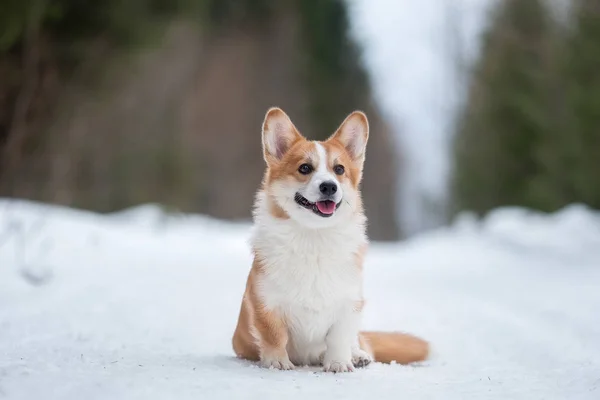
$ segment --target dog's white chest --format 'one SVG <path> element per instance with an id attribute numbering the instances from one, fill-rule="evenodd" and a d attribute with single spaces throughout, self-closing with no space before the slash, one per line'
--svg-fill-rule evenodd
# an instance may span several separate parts
<path id="1" fill-rule="evenodd" d="M 340 314 L 346 312 L 362 299 L 362 286 L 361 269 L 357 262 L 357 253 L 364 243 L 362 235 L 349 233 L 349 237 L 339 232 L 324 233 L 292 232 L 287 236 L 282 228 L 281 232 L 258 233 L 254 240 L 255 249 L 263 261 L 263 273 L 258 287 L 260 295 L 266 307 L 279 312 L 285 317 L 290 337 L 289 353 L 292 358 L 299 362 L 313 363 L 324 348 L 325 336 Z"/>
<path id="2" fill-rule="evenodd" d="M 279 247 L 276 264 L 271 264 L 274 254 L 270 258 L 261 283 L 261 293 L 266 304 L 270 308 L 279 308 L 286 312 L 298 309 L 313 312 L 323 312 L 335 308 L 348 301 L 354 301 L 360 299 L 360 270 L 356 264 L 352 254 L 341 254 L 335 251 L 323 252 L 311 252 L 307 249 L 300 252 L 284 247 Z"/>

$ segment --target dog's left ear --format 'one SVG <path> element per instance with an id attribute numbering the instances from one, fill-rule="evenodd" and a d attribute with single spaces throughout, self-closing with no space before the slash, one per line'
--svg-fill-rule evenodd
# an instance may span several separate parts
<path id="1" fill-rule="evenodd" d="M 276 107 L 272 107 L 267 112 L 263 123 L 262 132 L 262 138 L 264 157 L 267 163 L 275 161 L 276 162 L 281 160 L 285 154 L 292 146 L 296 142 L 302 139 L 302 137 L 290 119 L 284 111 Z"/>
<path id="2" fill-rule="evenodd" d="M 329 140 L 337 140 L 342 143 L 353 160 L 356 161 L 363 162 L 365 157 L 367 143 L 369 135 L 369 124 L 366 115 L 360 111 L 355 111 L 348 116 L 347 116 L 335 133 L 331 136 Z"/>

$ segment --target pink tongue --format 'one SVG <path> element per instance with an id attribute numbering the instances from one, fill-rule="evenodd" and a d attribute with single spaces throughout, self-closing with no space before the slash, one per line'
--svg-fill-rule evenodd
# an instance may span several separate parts
<path id="1" fill-rule="evenodd" d="M 336 206 L 334 202 L 332 201 L 320 201 L 316 203 L 316 205 L 319 211 L 324 214 L 332 214 L 335 210 Z"/>

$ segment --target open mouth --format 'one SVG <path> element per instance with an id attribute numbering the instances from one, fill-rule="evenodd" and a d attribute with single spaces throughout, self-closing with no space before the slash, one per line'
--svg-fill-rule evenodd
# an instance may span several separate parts
<path id="1" fill-rule="evenodd" d="M 296 203 L 305 208 L 312 211 L 316 214 L 322 217 L 331 217 L 337 209 L 341 205 L 341 201 L 337 204 L 331 200 L 323 200 L 315 202 L 311 202 L 307 199 L 298 193 L 296 193 L 295 198 Z"/>

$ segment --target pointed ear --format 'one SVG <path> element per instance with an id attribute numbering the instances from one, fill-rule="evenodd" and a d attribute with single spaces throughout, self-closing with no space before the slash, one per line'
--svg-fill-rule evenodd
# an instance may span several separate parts
<path id="1" fill-rule="evenodd" d="M 302 137 L 285 112 L 279 108 L 273 107 L 268 110 L 265 117 L 262 128 L 262 140 L 264 157 L 267 162 L 275 160 L 276 161 L 280 160 L 296 141 L 300 140 Z"/>
<path id="2" fill-rule="evenodd" d="M 364 160 L 369 133 L 369 126 L 367 117 L 362 111 L 353 111 L 342 123 L 330 140 L 337 140 L 342 143 L 353 160 L 358 161 L 364 161 Z"/>

